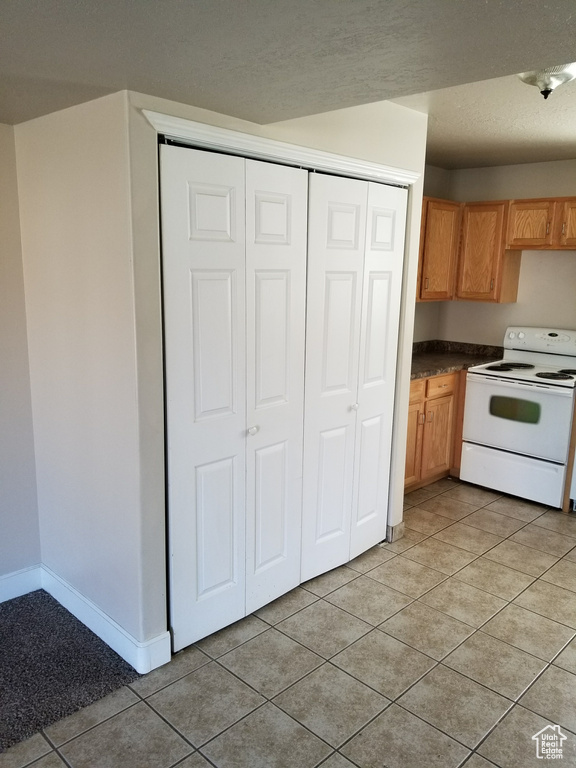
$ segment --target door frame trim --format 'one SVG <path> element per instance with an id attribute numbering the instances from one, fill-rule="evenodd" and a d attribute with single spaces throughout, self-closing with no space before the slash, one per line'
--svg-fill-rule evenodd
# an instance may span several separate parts
<path id="1" fill-rule="evenodd" d="M 142 114 L 154 129 L 168 139 L 215 151 L 238 154 L 244 157 L 275 162 L 318 171 L 325 171 L 355 178 L 407 187 L 413 185 L 420 177 L 419 173 L 404 169 L 384 165 L 288 143 L 214 126 L 143 109 Z"/>

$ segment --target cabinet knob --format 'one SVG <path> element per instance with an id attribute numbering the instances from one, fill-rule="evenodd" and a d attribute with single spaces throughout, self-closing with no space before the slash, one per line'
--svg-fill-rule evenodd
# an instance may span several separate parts
<path id="1" fill-rule="evenodd" d="M 256 426 L 249 427 L 247 431 L 250 436 L 253 436 L 257 434 L 260 428 L 256 424 Z"/>
<path id="2" fill-rule="evenodd" d="M 351 410 L 356 411 L 359 409 L 359 403 L 354 403 L 350 406 Z"/>
<path id="3" fill-rule="evenodd" d="M 563 222 L 562 227 L 561 234 L 563 237 L 566 233 L 566 222 Z"/>

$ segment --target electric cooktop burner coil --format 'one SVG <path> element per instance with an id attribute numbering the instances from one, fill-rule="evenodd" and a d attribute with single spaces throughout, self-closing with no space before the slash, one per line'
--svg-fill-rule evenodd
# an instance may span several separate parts
<path id="1" fill-rule="evenodd" d="M 540 378 L 554 380 L 569 380 L 574 378 L 574 376 L 558 371 L 559 372 L 553 371 L 548 372 L 540 372 L 535 374 L 535 376 Z"/>
<path id="2" fill-rule="evenodd" d="M 486 370 L 500 371 L 527 370 L 532 369 L 536 366 L 526 363 L 517 363 L 504 361 L 504 362 L 494 364 L 486 366 Z"/>

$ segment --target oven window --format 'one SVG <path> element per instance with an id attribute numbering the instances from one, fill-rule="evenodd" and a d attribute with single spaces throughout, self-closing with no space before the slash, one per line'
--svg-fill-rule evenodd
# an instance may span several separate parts
<path id="1" fill-rule="evenodd" d="M 490 399 L 490 414 L 497 417 L 519 422 L 530 424 L 538 424 L 540 420 L 541 410 L 541 404 L 518 398 L 494 395 Z"/>

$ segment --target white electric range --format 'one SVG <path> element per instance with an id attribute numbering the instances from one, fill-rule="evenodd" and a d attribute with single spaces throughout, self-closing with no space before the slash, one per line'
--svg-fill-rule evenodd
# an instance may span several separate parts
<path id="1" fill-rule="evenodd" d="M 561 507 L 567 481 L 572 484 L 571 499 L 576 498 L 576 473 L 572 482 L 567 473 L 576 387 L 576 330 L 524 327 L 508 327 L 504 340 L 504 356 L 502 361 L 471 367 L 467 375 L 461 470 L 461 479 L 555 507 Z"/>

